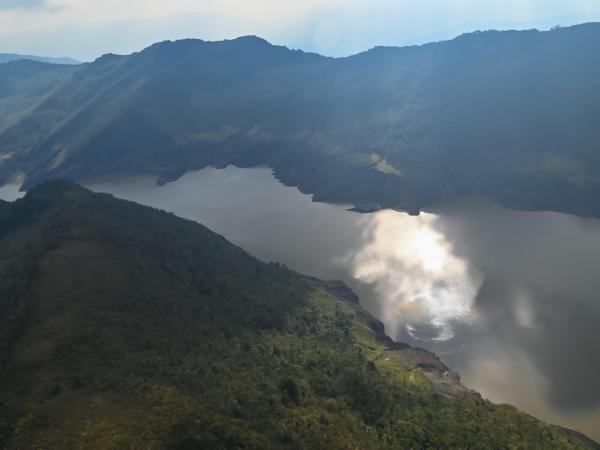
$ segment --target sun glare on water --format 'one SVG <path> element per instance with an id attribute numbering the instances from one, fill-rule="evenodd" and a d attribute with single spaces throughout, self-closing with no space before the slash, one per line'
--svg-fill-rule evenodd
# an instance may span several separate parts
<path id="1" fill-rule="evenodd" d="M 425 213 L 415 217 L 388 210 L 373 215 L 366 229 L 362 246 L 347 259 L 352 273 L 357 280 L 372 285 L 382 306 L 382 317 L 391 335 L 397 335 L 403 327 L 414 339 L 450 340 L 454 335 L 453 324 L 473 319 L 473 303 L 481 282 L 466 263 L 453 254 L 451 243 L 435 227 L 438 216 Z M 417 330 L 426 328 L 433 332 L 432 337 L 421 337 Z"/>

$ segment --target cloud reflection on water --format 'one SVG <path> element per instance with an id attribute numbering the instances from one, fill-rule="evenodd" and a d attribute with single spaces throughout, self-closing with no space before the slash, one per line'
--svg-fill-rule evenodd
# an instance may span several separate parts
<path id="1" fill-rule="evenodd" d="M 600 251 L 600 221 L 558 214 L 513 212 L 480 201 L 446 205 L 416 218 L 390 210 L 367 215 L 348 212 L 344 206 L 315 203 L 296 189 L 280 185 L 267 169 L 239 169 L 231 167 L 224 170 L 208 169 L 192 173 L 159 188 L 152 177 L 124 178 L 93 183 L 93 189 L 167 210 L 202 223 L 262 259 L 285 262 L 290 268 L 323 278 L 342 279 L 358 292 L 364 306 L 381 319 L 392 337 L 433 350 L 464 377 L 465 383 L 496 402 L 510 402 L 541 418 L 578 429 L 600 440 L 600 339 L 596 336 L 600 317 L 600 279 L 597 268 Z"/>
<path id="2" fill-rule="evenodd" d="M 419 340 L 434 340 L 445 341 L 454 337 L 453 323 L 473 321 L 473 304 L 481 283 L 478 276 L 468 266 L 465 260 L 457 258 L 452 251 L 452 245 L 434 226 L 438 216 L 426 213 L 413 217 L 388 210 L 379 212 L 371 216 L 363 235 L 362 245 L 355 249 L 346 261 L 352 275 L 358 282 L 372 285 L 381 311 L 380 318 L 385 321 L 390 334 L 399 335 L 403 326 L 412 338 Z"/>

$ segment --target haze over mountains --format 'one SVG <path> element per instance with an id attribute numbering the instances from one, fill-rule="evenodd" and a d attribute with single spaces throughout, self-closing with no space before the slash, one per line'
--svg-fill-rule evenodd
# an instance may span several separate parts
<path id="1" fill-rule="evenodd" d="M 77 65 L 81 63 L 81 62 L 69 57 L 63 57 L 57 58 L 40 56 L 30 55 L 26 55 L 11 53 L 0 53 L 0 64 L 18 60 L 29 60 L 47 63 L 54 64 L 60 64 Z"/>
<path id="2" fill-rule="evenodd" d="M 153 173 L 164 183 L 205 165 L 271 166 L 284 183 L 296 185 L 319 200 L 353 203 L 362 207 L 393 207 L 414 211 L 443 199 L 476 194 L 513 208 L 546 209 L 600 217 L 600 208 L 595 200 L 599 192 L 600 98 L 600 60 L 595 57 L 600 39 L 600 24 L 588 24 L 549 31 L 481 32 L 464 35 L 451 41 L 407 48 L 377 48 L 353 57 L 334 59 L 275 46 L 253 36 L 215 43 L 192 40 L 160 43 L 129 56 L 106 55 L 57 81 L 55 89 L 23 116 L 4 118 L 0 138 L 2 161 L 0 179 L 7 183 L 18 171 L 26 174 L 25 189 L 47 178 L 60 177 L 78 180 L 114 173 Z"/>

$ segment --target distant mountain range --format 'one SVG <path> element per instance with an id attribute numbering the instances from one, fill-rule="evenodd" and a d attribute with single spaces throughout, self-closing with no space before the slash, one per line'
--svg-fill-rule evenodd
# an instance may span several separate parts
<path id="1" fill-rule="evenodd" d="M 26 174 L 25 189 L 54 176 L 78 181 L 94 176 L 127 172 L 156 174 L 162 184 L 206 165 L 270 166 L 285 184 L 295 185 L 318 200 L 355 203 L 361 209 L 391 207 L 415 212 L 445 199 L 476 194 L 513 208 L 560 211 L 600 217 L 600 66 L 600 23 L 545 31 L 476 32 L 445 42 L 402 48 L 379 47 L 355 56 L 335 59 L 274 46 L 255 36 L 220 42 L 193 40 L 160 43 L 128 56 L 106 55 L 57 78 L 53 89 L 40 89 L 41 98 L 16 117 L 5 109 L 0 126 L 0 182 L 6 182 L 17 172 Z M 16 88 L 21 95 L 30 88 Z"/>
<path id="2" fill-rule="evenodd" d="M 49 181 L 29 191 L 24 198 L 13 203 L 0 202 L 0 448 L 9 450 L 46 449 L 332 449 L 468 448 L 472 449 L 519 448 L 551 450 L 598 449 L 598 445 L 581 434 L 543 423 L 507 405 L 494 405 L 469 390 L 432 353 L 395 343 L 385 335 L 383 326 L 359 306 L 357 297 L 340 282 L 325 282 L 295 273 L 278 264 L 264 264 L 201 225 L 167 213 L 91 192 L 64 181 Z"/>
<path id="3" fill-rule="evenodd" d="M 61 64 L 74 65 L 81 64 L 81 62 L 72 58 L 66 57 L 58 58 L 38 56 L 31 55 L 11 54 L 0 53 L 0 64 L 9 62 L 17 60 L 21 60 L 25 59 L 35 61 L 56 64 Z"/>

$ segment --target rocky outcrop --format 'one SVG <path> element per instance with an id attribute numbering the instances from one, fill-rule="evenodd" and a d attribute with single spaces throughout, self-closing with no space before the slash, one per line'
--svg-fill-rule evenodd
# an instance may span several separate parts
<path id="1" fill-rule="evenodd" d="M 475 391 L 470 389 L 462 384 L 459 374 L 448 368 L 440 359 L 436 354 L 423 349 L 406 346 L 402 348 L 395 347 L 389 348 L 386 352 L 390 357 L 399 358 L 408 369 L 420 369 L 422 374 L 431 382 L 436 392 L 448 398 L 457 398 L 467 396 L 481 396 Z"/>
<path id="2" fill-rule="evenodd" d="M 375 318 L 360 306 L 360 299 L 346 284 L 339 280 L 331 281 L 323 281 L 317 280 L 319 286 L 339 299 L 350 304 L 364 323 L 375 333 L 377 337 L 385 346 L 386 357 L 399 359 L 403 366 L 410 370 L 419 369 L 424 376 L 430 381 L 435 391 L 447 398 L 457 398 L 467 396 L 481 396 L 477 392 L 463 385 L 459 374 L 453 371 L 445 365 L 437 355 L 424 349 L 411 347 L 407 344 L 396 342 L 385 333 L 385 327 L 383 323 Z"/>

